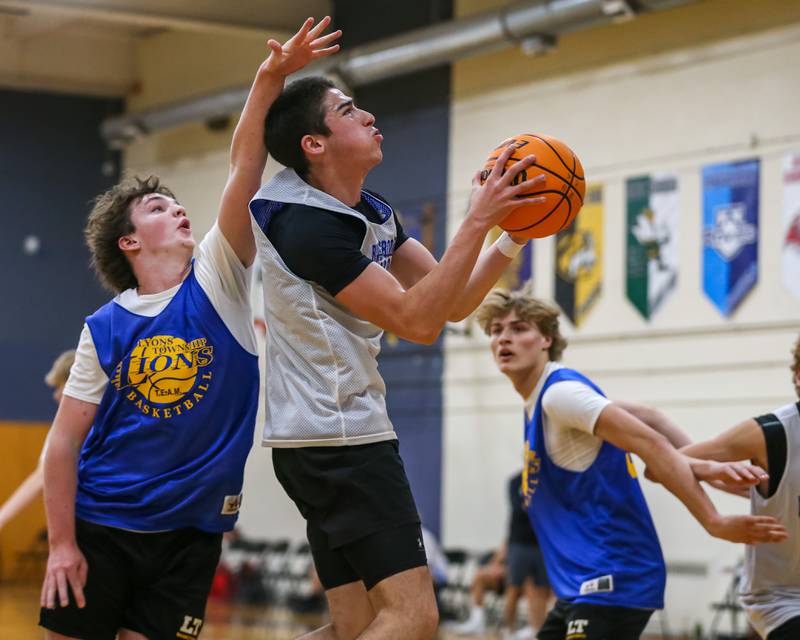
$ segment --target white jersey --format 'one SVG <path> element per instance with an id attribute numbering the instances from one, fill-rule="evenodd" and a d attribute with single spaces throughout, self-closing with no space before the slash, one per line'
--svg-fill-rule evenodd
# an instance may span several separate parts
<path id="1" fill-rule="evenodd" d="M 377 357 L 383 332 L 381 328 L 356 316 L 320 285 L 297 276 L 285 264 L 266 234 L 273 213 L 287 204 L 305 205 L 356 218 L 365 224 L 365 233 L 361 247 L 362 254 L 388 270 L 396 237 L 393 211 L 388 204 L 365 192 L 361 193 L 382 216 L 382 222 L 371 222 L 364 215 L 303 181 L 293 170 L 286 169 L 272 178 L 251 200 L 252 223 L 262 272 L 267 330 L 265 416 L 263 445 L 276 447 L 337 446 L 366 444 L 397 438 L 385 405 L 385 384 L 378 370 Z"/>
<path id="2" fill-rule="evenodd" d="M 773 412 L 774 418 L 783 425 L 787 448 L 785 469 L 776 491 L 770 498 L 764 498 L 755 488 L 751 489 L 751 510 L 754 515 L 772 516 L 785 526 L 789 537 L 781 543 L 768 543 L 747 546 L 745 573 L 740 589 L 741 603 L 755 629 L 764 637 L 792 618 L 800 616 L 800 403 L 787 405 Z"/>

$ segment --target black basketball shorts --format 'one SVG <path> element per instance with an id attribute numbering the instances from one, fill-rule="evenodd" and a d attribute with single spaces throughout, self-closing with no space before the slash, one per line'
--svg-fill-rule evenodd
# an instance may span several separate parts
<path id="1" fill-rule="evenodd" d="M 397 440 L 362 445 L 322 447 L 273 448 L 273 460 L 276 476 L 307 522 L 307 534 L 318 575 L 325 590 L 360 580 L 370 589 L 384 579 L 403 571 L 427 565 L 420 527 L 420 520 L 400 456 Z"/>
<path id="2" fill-rule="evenodd" d="M 537 635 L 537 640 L 638 640 L 645 628 L 653 612 L 652 610 L 637 609 L 617 606 L 607 606 L 584 603 L 572 603 L 559 599 L 549 613 Z"/>
<path id="3" fill-rule="evenodd" d="M 220 554 L 222 535 L 188 528 L 158 533 L 139 533 L 96 524 L 76 519 L 76 543 L 88 562 L 88 575 L 84 591 L 86 606 L 80 610 L 76 605 L 71 590 L 69 606 L 40 610 L 40 626 L 60 634 L 84 640 L 114 640 L 119 629 L 129 629 L 151 638 L 177 638 L 181 640 L 193 640 L 199 636 L 203 623 L 206 602 Z"/>

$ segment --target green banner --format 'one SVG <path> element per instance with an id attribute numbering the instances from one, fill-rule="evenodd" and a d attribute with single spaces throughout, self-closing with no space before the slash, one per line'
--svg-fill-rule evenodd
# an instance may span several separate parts
<path id="1" fill-rule="evenodd" d="M 675 288 L 678 270 L 677 235 L 678 209 L 678 177 L 671 174 L 655 174 L 631 178 L 626 181 L 627 220 L 626 227 L 627 242 L 626 261 L 626 291 L 627 297 L 644 318 L 649 320 Z"/>

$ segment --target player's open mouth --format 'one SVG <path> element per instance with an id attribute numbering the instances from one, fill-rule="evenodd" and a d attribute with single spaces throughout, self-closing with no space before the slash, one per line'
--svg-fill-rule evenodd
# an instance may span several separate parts
<path id="1" fill-rule="evenodd" d="M 506 349 L 501 349 L 498 353 L 498 360 L 502 361 L 506 361 L 513 357 L 514 353 L 510 350 Z"/>
<path id="2" fill-rule="evenodd" d="M 383 136 L 378 129 L 376 129 L 373 135 L 379 142 L 383 141 L 384 137 Z"/>
<path id="3" fill-rule="evenodd" d="M 189 221 L 188 219 L 184 219 L 180 222 L 179 227 L 179 229 L 182 229 L 191 230 L 191 226 Z"/>

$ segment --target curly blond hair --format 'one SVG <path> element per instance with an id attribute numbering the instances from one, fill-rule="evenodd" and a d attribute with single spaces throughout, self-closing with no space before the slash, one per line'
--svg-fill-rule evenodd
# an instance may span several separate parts
<path id="1" fill-rule="evenodd" d="M 85 239 L 91 254 L 91 264 L 103 286 L 117 293 L 139 285 L 130 263 L 118 245 L 118 239 L 135 231 L 131 218 L 131 206 L 146 194 L 157 193 L 174 198 L 174 193 L 161 183 L 158 176 L 152 175 L 144 179 L 136 177 L 124 180 L 96 198 L 84 231 Z"/>
<path id="2" fill-rule="evenodd" d="M 525 290 L 511 292 L 501 289 L 496 289 L 489 293 L 476 313 L 477 321 L 484 332 L 488 335 L 492 321 L 498 318 L 502 318 L 514 311 L 521 320 L 534 324 L 544 337 L 551 338 L 551 344 L 548 350 L 549 361 L 559 361 L 567 345 L 567 341 L 560 332 L 559 321 L 560 312 L 558 308 L 544 301 L 533 296 Z"/>

